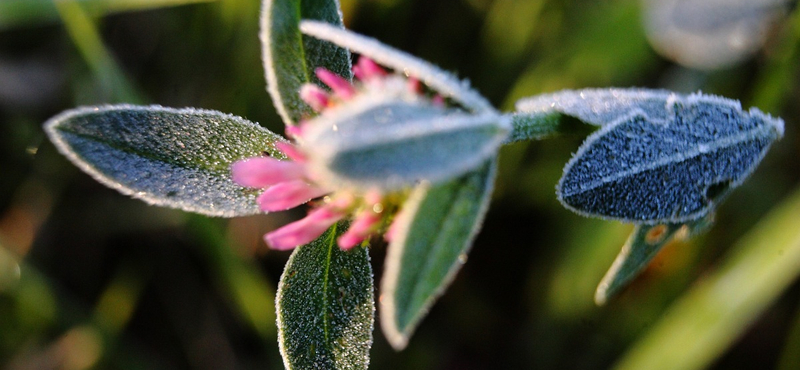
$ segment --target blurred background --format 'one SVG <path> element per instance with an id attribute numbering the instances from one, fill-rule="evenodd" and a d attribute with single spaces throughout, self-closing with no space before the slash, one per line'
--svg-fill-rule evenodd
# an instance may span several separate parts
<path id="1" fill-rule="evenodd" d="M 583 218 L 563 209 L 555 198 L 554 187 L 565 164 L 584 138 L 568 136 L 503 148 L 496 191 L 485 225 L 455 282 L 426 317 L 405 351 L 394 353 L 376 327 L 371 364 L 372 369 L 605 369 L 632 355 L 675 303 L 731 261 L 733 248 L 771 210 L 782 207 L 799 188 L 800 56 L 800 17 L 792 1 L 615 0 L 341 0 L 346 26 L 458 73 L 501 109 L 510 111 L 518 98 L 569 88 L 634 86 L 716 94 L 742 101 L 744 109 L 754 106 L 786 121 L 786 136 L 775 144 L 756 172 L 719 207 L 714 228 L 693 240 L 671 243 L 629 288 L 601 308 L 593 304 L 594 289 L 631 231 L 630 225 Z M 119 102 L 213 109 L 239 115 L 282 134 L 282 125 L 265 90 L 258 35 L 259 0 L 1 0 L 0 5 L 0 369 L 281 369 L 274 315 L 274 291 L 289 253 L 270 251 L 260 236 L 298 215 L 284 214 L 222 220 L 148 206 L 100 185 L 60 156 L 42 133 L 41 124 L 60 111 L 77 106 Z M 757 292 L 742 299 L 758 306 L 751 318 L 726 321 L 729 330 L 703 343 L 679 343 L 707 355 L 697 366 L 724 369 L 800 369 L 800 260 L 779 271 L 766 264 L 752 282 L 780 287 L 773 295 Z M 781 242 L 800 227 L 800 212 L 767 237 Z M 386 246 L 378 242 L 370 250 L 379 280 Z M 768 262 L 784 263 L 800 245 L 796 241 Z M 722 294 L 736 298 L 741 286 L 732 286 Z M 665 345 L 657 350 L 681 352 Z"/>

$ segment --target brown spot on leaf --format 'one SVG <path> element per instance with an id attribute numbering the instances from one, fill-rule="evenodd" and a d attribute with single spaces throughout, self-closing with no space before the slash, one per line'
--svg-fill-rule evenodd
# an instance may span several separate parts
<path id="1" fill-rule="evenodd" d="M 645 238 L 646 243 L 653 245 L 662 242 L 666 236 L 668 229 L 667 225 L 661 224 L 653 227 L 646 233 Z"/>

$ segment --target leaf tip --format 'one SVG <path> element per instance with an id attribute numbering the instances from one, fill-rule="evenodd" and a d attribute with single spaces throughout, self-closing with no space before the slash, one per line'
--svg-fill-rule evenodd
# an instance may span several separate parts
<path id="1" fill-rule="evenodd" d="M 607 302 L 609 296 L 608 291 L 609 285 L 603 281 L 597 286 L 594 297 L 594 301 L 597 306 L 604 306 Z"/>

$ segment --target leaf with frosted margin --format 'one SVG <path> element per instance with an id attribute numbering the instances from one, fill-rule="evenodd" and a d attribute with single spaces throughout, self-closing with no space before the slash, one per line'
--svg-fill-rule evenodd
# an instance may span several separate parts
<path id="1" fill-rule="evenodd" d="M 564 90 L 555 93 L 539 95 L 519 100 L 516 104 L 517 114 L 527 114 L 533 117 L 558 113 L 576 118 L 586 123 L 601 126 L 613 123 L 620 119 L 639 112 L 654 121 L 662 122 L 667 120 L 670 113 L 668 99 L 682 99 L 686 97 L 669 91 L 632 88 L 624 89 L 610 88 L 604 89 Z M 739 105 L 735 101 L 709 96 L 704 96 L 708 99 L 717 100 L 726 104 Z M 701 97 L 703 95 L 690 95 Z"/>
<path id="2" fill-rule="evenodd" d="M 378 63 L 391 68 L 408 76 L 412 76 L 440 94 L 457 102 L 469 110 L 477 113 L 486 112 L 496 113 L 496 111 L 486 99 L 470 87 L 468 81 L 460 80 L 454 76 L 423 60 L 384 44 L 375 39 L 354 33 L 340 27 L 335 27 L 325 23 L 305 20 L 300 23 L 300 28 L 304 34 L 312 36 L 321 40 L 325 40 L 370 58 Z"/>
<path id="3" fill-rule="evenodd" d="M 238 117 L 214 111 L 189 108 L 177 109 L 154 106 L 115 105 L 111 106 L 77 108 L 63 112 L 45 123 L 45 131 L 58 150 L 77 166 L 103 184 L 147 203 L 213 216 L 229 217 L 260 213 L 256 200 L 257 192 L 237 185 L 230 179 L 230 166 L 235 160 L 267 154 L 283 159 L 283 154 L 274 148 L 274 143 L 283 139 L 258 125 Z"/>
<path id="4" fill-rule="evenodd" d="M 343 224 L 334 226 L 316 240 L 295 250 L 287 263 L 281 278 L 276 299 L 280 349 L 286 369 L 366 369 L 369 362 L 369 350 L 371 346 L 374 316 L 373 277 L 367 248 L 357 247 L 344 252 L 336 245 L 336 238 L 344 232 Z"/>
<path id="5" fill-rule="evenodd" d="M 491 113 L 467 114 L 460 110 L 448 109 L 431 105 L 422 98 L 410 101 L 385 98 L 376 93 L 362 95 L 326 112 L 315 119 L 315 124 L 305 130 L 302 145 L 308 147 L 309 162 L 315 173 L 333 187 L 352 186 L 364 189 L 375 187 L 392 190 L 412 186 L 423 179 L 437 183 L 460 176 L 480 166 L 489 158 L 495 155 L 508 132 L 508 123 L 505 117 Z"/>
<path id="6" fill-rule="evenodd" d="M 640 89 L 588 89 L 549 94 L 520 101 L 516 106 L 522 113 L 537 114 L 557 112 L 603 127 L 588 138 L 567 165 L 557 188 L 558 197 L 566 207 L 584 215 L 605 217 L 624 221 L 652 223 L 665 222 L 680 223 L 703 217 L 733 188 L 737 186 L 750 174 L 772 143 L 783 135 L 783 121 L 764 114 L 754 108 L 745 113 L 737 101 L 701 94 L 681 95 L 673 93 Z"/>
<path id="7" fill-rule="evenodd" d="M 636 226 L 609 270 L 598 285 L 595 295 L 596 304 L 601 305 L 624 288 L 645 269 L 662 248 L 675 239 L 682 239 L 699 233 L 711 226 L 713 216 L 710 214 L 703 218 L 685 223 L 671 223 L 652 225 L 641 224 Z"/>
<path id="8" fill-rule="evenodd" d="M 299 30 L 300 19 L 312 19 L 328 23 L 339 28 L 343 27 L 339 0 L 264 0 L 262 5 L 261 26 L 262 57 L 269 92 L 277 111 L 287 125 L 297 124 L 304 116 L 312 115 L 313 111 L 299 96 L 300 87 L 307 82 L 320 83 L 314 74 L 316 68 L 323 67 L 349 80 L 352 78 L 350 55 L 348 50 L 316 38 L 304 37 Z"/>
<path id="9" fill-rule="evenodd" d="M 557 112 L 546 112 L 542 113 L 514 113 L 505 115 L 510 121 L 512 126 L 511 133 L 503 144 L 508 144 L 520 141 L 529 141 L 542 140 L 559 134 L 577 132 L 583 131 L 575 126 L 583 126 L 578 122 L 574 122 L 562 114 Z"/>
<path id="10" fill-rule="evenodd" d="M 381 324 L 389 342 L 397 350 L 403 349 L 416 327 L 432 305 L 452 281 L 463 263 L 487 211 L 496 171 L 496 160 L 492 159 L 479 169 L 460 178 L 440 185 L 421 184 L 412 193 L 395 222 L 395 234 L 388 249 L 382 286 L 381 313 Z"/>

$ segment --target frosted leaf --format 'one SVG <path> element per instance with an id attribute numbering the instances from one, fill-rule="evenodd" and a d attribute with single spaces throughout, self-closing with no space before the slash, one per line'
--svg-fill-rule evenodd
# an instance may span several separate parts
<path id="1" fill-rule="evenodd" d="M 325 40 L 370 58 L 376 62 L 412 77 L 416 78 L 445 97 L 450 98 L 472 111 L 477 112 L 495 112 L 495 110 L 485 98 L 469 87 L 468 82 L 460 80 L 452 75 L 425 61 L 386 45 L 375 39 L 354 33 L 340 27 L 333 26 L 327 23 L 308 20 L 303 20 L 300 24 L 300 29 L 304 34 Z"/>
<path id="2" fill-rule="evenodd" d="M 268 91 L 279 114 L 287 125 L 294 125 L 305 116 L 311 115 L 313 111 L 297 94 L 304 83 L 320 83 L 314 75 L 315 68 L 323 67 L 350 80 L 352 76 L 349 51 L 320 39 L 303 36 L 298 27 L 301 18 L 313 19 L 325 22 L 333 27 L 342 27 L 342 20 L 338 0 L 263 0 L 261 23 L 262 60 L 264 65 Z"/>
<path id="3" fill-rule="evenodd" d="M 392 190 L 413 185 L 421 180 L 427 180 L 435 183 L 452 179 L 476 168 L 496 153 L 509 131 L 507 118 L 490 113 L 468 114 L 462 111 L 434 106 L 422 99 L 408 100 L 384 100 L 379 95 L 360 96 L 316 118 L 303 133 L 302 145 L 306 146 L 312 171 L 322 181 L 336 187 L 344 185 L 367 189 L 373 187 Z"/>
<path id="4" fill-rule="evenodd" d="M 712 96 L 693 94 L 687 96 L 658 92 L 641 99 L 629 99 L 631 95 L 640 94 L 642 90 L 633 90 L 631 94 L 622 93 L 623 103 L 608 101 L 609 94 L 597 94 L 597 90 L 589 90 L 593 94 L 601 95 L 602 99 L 573 99 L 581 92 L 570 92 L 552 96 L 573 98 L 553 105 L 553 109 L 559 110 L 596 124 L 603 124 L 599 119 L 613 119 L 590 136 L 566 166 L 557 188 L 558 197 L 566 207 L 582 214 L 599 216 L 626 221 L 651 223 L 666 222 L 681 223 L 702 217 L 718 203 L 729 190 L 737 186 L 752 172 L 771 144 L 783 134 L 783 121 L 764 114 L 754 108 L 745 113 L 737 102 Z M 663 107 L 659 108 L 655 101 L 662 98 Z"/>
<path id="5" fill-rule="evenodd" d="M 703 69 L 716 69 L 732 65 L 750 56 L 764 44 L 771 26 L 783 15 L 787 12 L 790 2 L 785 0 L 644 0 L 643 12 L 645 28 L 649 41 L 659 53 L 687 67 Z"/>
<path id="6" fill-rule="evenodd" d="M 653 120 L 665 121 L 668 114 L 665 102 L 673 93 L 668 91 L 630 88 L 626 89 L 612 88 L 602 89 L 565 90 L 550 94 L 544 94 L 519 100 L 516 104 L 517 111 L 511 117 L 513 129 L 508 141 L 512 142 L 526 140 L 538 140 L 557 133 L 572 130 L 564 116 L 570 116 L 578 119 L 585 123 L 601 126 L 637 112 L 645 114 Z"/>
<path id="7" fill-rule="evenodd" d="M 274 148 L 273 144 L 284 139 L 255 124 L 235 116 L 214 111 L 195 109 L 176 109 L 154 106 L 115 105 L 111 106 L 77 108 L 62 113 L 45 123 L 45 131 L 58 150 L 77 166 L 103 184 L 147 203 L 213 216 L 227 217 L 261 213 L 255 201 L 257 193 L 231 182 L 229 166 L 236 160 L 266 154 L 281 158 L 282 154 Z"/>
<path id="8" fill-rule="evenodd" d="M 276 298 L 280 349 L 286 369 L 366 369 L 369 362 L 369 350 L 371 346 L 374 317 L 373 277 L 367 248 L 355 248 L 343 252 L 336 244 L 336 238 L 344 232 L 342 224 L 333 227 L 313 242 L 295 249 L 282 274 Z"/>
<path id="9" fill-rule="evenodd" d="M 518 114 L 526 114 L 539 116 L 559 113 L 575 117 L 586 123 L 601 126 L 612 123 L 619 119 L 636 113 L 647 116 L 654 121 L 665 122 L 668 118 L 669 113 L 667 101 L 672 96 L 677 97 L 677 94 L 663 90 L 640 89 L 634 88 L 623 89 L 615 88 L 603 89 L 565 90 L 550 94 L 544 94 L 520 100 L 515 104 Z M 738 104 L 734 101 L 729 100 L 729 104 Z"/>
<path id="10" fill-rule="evenodd" d="M 496 172 L 496 160 L 493 158 L 479 169 L 457 179 L 435 186 L 425 183 L 416 187 L 395 221 L 395 235 L 388 249 L 381 289 L 381 325 L 390 344 L 397 350 L 403 349 L 414 330 L 436 300 L 450 284 L 463 263 L 487 210 Z"/>
<path id="11" fill-rule="evenodd" d="M 608 271 L 598 285 L 595 295 L 595 302 L 599 305 L 605 304 L 608 299 L 622 290 L 645 269 L 662 248 L 674 240 L 680 240 L 699 233 L 711 226 L 713 216 L 710 214 L 703 218 L 685 223 L 671 223 L 651 225 L 641 224 L 636 226 Z"/>

